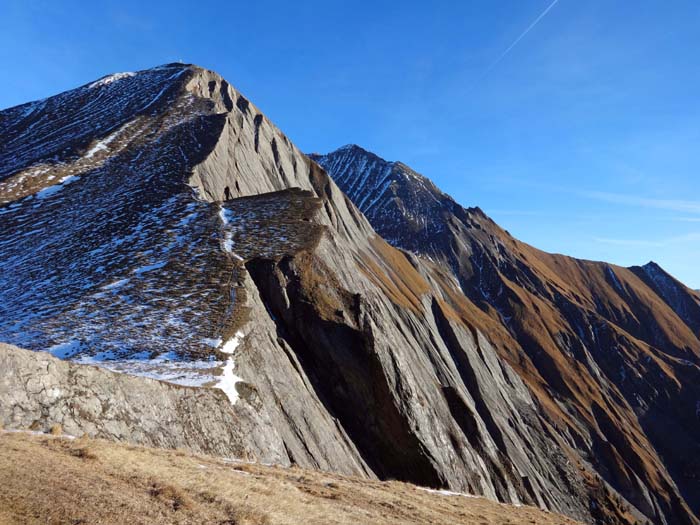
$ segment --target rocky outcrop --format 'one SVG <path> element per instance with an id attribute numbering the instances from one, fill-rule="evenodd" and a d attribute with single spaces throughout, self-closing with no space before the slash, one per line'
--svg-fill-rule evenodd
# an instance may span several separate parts
<path id="1" fill-rule="evenodd" d="M 0 423 L 7 429 L 29 429 L 47 432 L 53 425 L 59 424 L 65 433 L 75 436 L 85 435 L 149 446 L 189 449 L 193 451 L 279 463 L 289 464 L 282 439 L 271 428 L 263 410 L 241 405 L 232 406 L 221 390 L 185 387 L 155 380 L 107 371 L 97 367 L 77 364 L 57 359 L 44 352 L 33 352 L 0 343 Z"/>
<path id="2" fill-rule="evenodd" d="M 663 299 L 684 322 L 692 329 L 695 334 L 700 334 L 700 298 L 695 291 L 689 289 L 662 269 L 659 265 L 652 261 L 640 267 L 629 268 Z"/>
<path id="3" fill-rule="evenodd" d="M 192 180 L 205 198 L 214 198 L 227 186 L 244 195 L 275 191 L 286 185 L 300 186 L 320 200 L 319 212 L 311 221 L 323 227 L 323 234 L 311 244 L 289 254 L 243 253 L 246 280 L 243 289 L 253 302 L 247 352 L 238 359 L 240 374 L 260 391 L 267 407 L 282 406 L 274 421 L 278 429 L 291 425 L 285 433 L 293 461 L 332 465 L 338 458 L 319 459 L 310 451 L 321 445 L 317 429 L 326 419 L 319 414 L 309 414 L 307 404 L 291 402 L 299 388 L 288 389 L 289 379 L 299 375 L 336 427 L 323 433 L 346 441 L 361 467 L 373 475 L 480 493 L 503 501 L 532 503 L 584 517 L 589 512 L 587 497 L 573 496 L 588 491 L 565 456 L 547 453 L 558 444 L 546 435 L 532 397 L 511 369 L 497 360 L 495 352 L 483 335 L 453 320 L 451 310 L 422 274 L 433 275 L 428 268 L 417 270 L 407 258 L 378 238 L 365 218 L 325 174 L 287 141 L 250 103 L 237 105 L 226 117 L 220 139 L 210 155 L 194 169 Z M 204 79 L 188 83 L 202 97 L 217 77 L 204 72 Z M 267 361 L 283 352 L 296 368 L 273 366 Z M 308 433 L 299 436 L 299 421 L 309 422 Z M 267 317 L 274 322 L 274 332 L 262 321 Z M 560 483 L 553 483 L 544 472 L 555 474 Z M 242 99 L 229 87 L 231 100 Z"/>

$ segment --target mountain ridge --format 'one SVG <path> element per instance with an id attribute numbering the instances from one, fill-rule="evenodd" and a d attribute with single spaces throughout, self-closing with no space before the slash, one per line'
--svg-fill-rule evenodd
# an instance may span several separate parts
<path id="1" fill-rule="evenodd" d="M 375 209 L 363 209 L 377 231 L 396 247 L 442 263 L 450 272 L 468 298 L 508 331 L 522 348 L 516 353 L 502 352 L 502 356 L 515 367 L 535 391 L 545 384 L 544 398 L 558 397 L 585 400 L 589 395 L 571 388 L 583 379 L 579 372 L 573 373 L 567 368 L 584 366 L 589 369 L 586 390 L 593 388 L 606 400 L 605 382 L 632 402 L 621 403 L 628 416 L 615 415 L 612 420 L 642 421 L 665 458 L 676 455 L 679 469 L 687 469 L 686 461 L 697 447 L 697 431 L 691 423 L 678 422 L 696 416 L 696 394 L 687 394 L 681 390 L 685 407 L 675 423 L 664 415 L 666 408 L 658 410 L 658 417 L 677 429 L 685 444 L 682 452 L 671 452 L 674 446 L 665 444 L 649 420 L 646 403 L 636 399 L 638 385 L 626 385 L 628 370 L 643 383 L 649 375 L 635 360 L 608 355 L 623 348 L 649 344 L 655 357 L 638 347 L 645 359 L 666 358 L 682 369 L 687 362 L 696 377 L 700 354 L 700 303 L 691 291 L 653 263 L 640 267 L 625 268 L 600 262 L 579 260 L 560 255 L 548 254 L 516 240 L 484 214 L 462 208 L 450 198 L 431 207 L 422 206 L 425 199 L 419 194 L 429 187 L 396 162 L 388 162 L 358 147 L 349 147 L 324 155 L 312 155 L 358 204 L 370 202 Z M 382 174 L 397 168 L 405 173 L 393 177 L 391 190 L 371 183 L 364 193 L 356 191 L 355 180 L 374 181 Z M 691 473 L 688 480 L 676 470 L 676 478 L 697 501 Z M 582 418 L 590 420 L 583 426 L 599 427 L 600 410 Z M 412 223 L 421 222 L 439 224 L 431 230 L 411 229 Z M 667 384 L 674 390 L 678 380 L 666 369 Z M 600 340 L 600 329 L 611 330 L 612 340 Z M 634 447 L 635 438 L 625 445 L 626 438 L 617 442 L 620 449 Z M 654 400 L 660 385 L 646 386 Z M 379 199 L 368 201 L 366 197 L 377 191 L 382 192 Z M 589 411 L 584 400 L 577 419 Z M 407 231 L 404 236 L 395 236 L 395 231 Z M 695 379 L 683 381 L 686 389 Z M 633 500 L 635 489 L 625 494 Z M 588 351 L 597 347 L 598 357 Z"/>
<path id="2" fill-rule="evenodd" d="M 698 365 L 679 362 L 697 349 L 684 324 L 666 303 L 652 302 L 660 309 L 654 325 L 678 330 L 645 331 L 630 304 L 608 294 L 616 279 L 632 293 L 654 298 L 633 272 L 581 264 L 541 253 L 514 240 L 479 211 L 462 209 L 402 165 L 375 175 L 374 192 L 391 190 L 408 202 L 416 194 L 419 206 L 392 206 L 389 241 L 405 240 L 410 249 L 388 245 L 371 212 L 383 194 L 364 196 L 368 217 L 319 165 L 308 158 L 248 100 L 217 74 L 192 65 L 173 64 L 128 75 L 112 75 L 47 100 L 0 112 L 0 151 L 0 256 L 0 337 L 16 344 L 133 373 L 155 364 L 199 388 L 222 387 L 229 395 L 242 446 L 280 456 L 280 461 L 369 478 L 393 478 L 437 488 L 480 494 L 499 501 L 532 504 L 586 521 L 629 524 L 645 518 L 664 523 L 698 523 L 670 474 L 626 398 L 632 394 L 608 377 L 620 364 L 603 360 L 604 349 L 618 345 L 662 378 L 654 384 L 636 378 L 637 367 L 624 360 L 625 372 L 640 386 L 649 419 L 665 423 L 653 395 L 683 402 L 667 412 L 671 425 L 692 424 L 689 407 Z M 440 235 L 421 256 L 417 242 L 433 233 Z M 681 452 L 693 449 L 693 435 L 679 434 Z M 19 425 L 21 414 L 5 413 L 4 426 Z M 398 188 L 399 180 L 419 180 L 418 188 Z M 678 397 L 677 384 L 692 385 L 684 398 Z M 630 334 L 663 343 L 663 351 Z M 592 287 L 580 286 L 583 275 L 595 277 Z M 71 394 L 60 389 L 56 395 L 70 405 Z M 683 495 L 693 502 L 692 487 L 683 484 Z"/>

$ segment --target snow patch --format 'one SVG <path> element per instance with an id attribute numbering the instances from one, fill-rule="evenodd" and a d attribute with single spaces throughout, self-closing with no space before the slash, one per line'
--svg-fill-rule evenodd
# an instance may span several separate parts
<path id="1" fill-rule="evenodd" d="M 226 252 L 230 254 L 235 258 L 241 261 L 244 259 L 234 252 L 233 251 L 233 244 L 232 233 L 228 227 L 231 223 L 232 215 L 231 211 L 220 205 L 219 208 L 219 216 L 224 229 L 224 236 L 222 242 L 222 249 Z"/>
<path id="2" fill-rule="evenodd" d="M 108 145 L 112 142 L 125 130 L 134 122 L 128 122 L 117 130 L 102 140 L 97 142 L 95 146 L 88 151 L 85 156 L 86 159 L 90 159 L 97 153 L 100 151 L 108 151 Z"/>
<path id="3" fill-rule="evenodd" d="M 220 348 L 222 352 L 232 356 L 228 358 L 224 367 L 221 379 L 217 385 L 227 396 L 232 404 L 236 404 L 239 398 L 235 385 L 243 380 L 234 373 L 235 363 L 233 356 L 234 352 L 240 344 L 244 337 L 243 333 L 239 331 Z"/>
<path id="4" fill-rule="evenodd" d="M 129 279 L 122 279 L 113 282 L 106 285 L 102 286 L 102 289 L 106 290 L 115 289 L 120 287 L 129 282 Z"/>
<path id="5" fill-rule="evenodd" d="M 167 264 L 167 261 L 163 262 L 159 262 L 144 266 L 133 270 L 133 273 L 138 274 L 136 275 L 141 274 L 147 272 L 162 268 L 163 267 Z"/>
<path id="6" fill-rule="evenodd" d="M 456 492 L 443 489 L 433 489 L 425 487 L 415 487 L 419 490 L 427 492 L 441 495 L 446 496 L 458 496 L 470 498 L 479 498 L 482 496 L 478 496 L 470 494 Z"/>
<path id="7" fill-rule="evenodd" d="M 204 338 L 202 339 L 202 343 L 214 348 L 218 348 L 221 344 L 223 342 L 221 338 L 220 337 L 218 338 Z"/>
<path id="8" fill-rule="evenodd" d="M 108 85 L 114 82 L 127 78 L 135 76 L 135 73 L 131 72 L 119 72 L 104 77 L 92 83 L 87 87 L 94 88 Z"/>
<path id="9" fill-rule="evenodd" d="M 96 365 L 114 372 L 153 379 L 183 386 L 201 387 L 214 381 L 213 371 L 222 365 L 222 361 L 210 360 L 194 360 L 190 361 L 179 358 L 175 352 L 167 352 L 150 359 L 150 354 L 146 352 L 134 355 L 128 359 L 116 359 L 112 352 L 102 352 L 93 356 L 83 356 L 73 361 L 82 364 Z"/>
<path id="10" fill-rule="evenodd" d="M 79 176 L 69 175 L 61 178 L 57 184 L 45 188 L 40 191 L 35 195 L 37 199 L 44 199 L 60 191 L 65 186 L 74 182 L 80 178 Z"/>
<path id="11" fill-rule="evenodd" d="M 81 346 L 79 341 L 73 340 L 67 342 L 56 344 L 48 348 L 47 350 L 52 356 L 63 359 L 69 358 L 79 352 Z"/>
<path id="12" fill-rule="evenodd" d="M 443 489 L 433 489 L 425 487 L 415 487 L 419 490 L 443 496 L 454 497 L 460 497 L 480 499 L 485 499 L 484 496 L 470 494 L 457 492 L 452 491 Z M 501 505 L 506 505 L 514 507 L 522 507 L 522 503 L 518 502 L 511 503 L 498 503 Z"/>

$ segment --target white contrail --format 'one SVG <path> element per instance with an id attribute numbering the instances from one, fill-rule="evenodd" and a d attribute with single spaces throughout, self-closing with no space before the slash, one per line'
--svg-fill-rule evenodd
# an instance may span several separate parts
<path id="1" fill-rule="evenodd" d="M 489 67 L 485 70 L 484 75 L 492 69 L 506 56 L 548 13 L 558 2 L 560 0 L 553 0 L 553 1 L 509 46 Z"/>

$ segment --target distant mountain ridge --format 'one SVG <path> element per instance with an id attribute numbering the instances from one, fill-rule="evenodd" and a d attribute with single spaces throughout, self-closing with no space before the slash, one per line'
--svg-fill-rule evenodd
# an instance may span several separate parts
<path id="1" fill-rule="evenodd" d="M 603 476 L 612 481 L 625 497 L 650 517 L 656 504 L 642 496 L 652 486 L 664 491 L 654 480 L 657 472 L 669 471 L 663 486 L 678 486 L 697 514 L 700 509 L 699 464 L 694 458 L 700 450 L 700 393 L 697 387 L 700 376 L 700 297 L 654 263 L 628 268 L 545 253 L 514 239 L 477 208 L 463 208 L 422 176 L 400 162 L 389 162 L 353 144 L 325 155 L 312 154 L 369 219 L 376 231 L 395 246 L 435 261 L 448 270 L 466 296 L 521 345 L 520 351 L 502 347 L 501 354 L 539 395 L 542 403 L 567 421 L 569 443 L 599 464 Z M 486 333 L 496 333 L 494 325 Z M 647 464 L 657 465 L 647 471 Z"/>
<path id="2" fill-rule="evenodd" d="M 463 209 L 450 197 L 437 188 L 432 181 L 400 162 L 388 162 L 356 145 L 352 144 L 343 147 L 328 155 L 310 154 L 311 158 L 323 166 L 333 177 L 336 182 L 373 224 L 379 233 L 393 245 L 427 255 L 440 256 L 444 250 L 440 243 L 445 242 L 448 234 L 447 213 L 469 222 L 471 216 L 483 214 L 478 208 Z"/>

